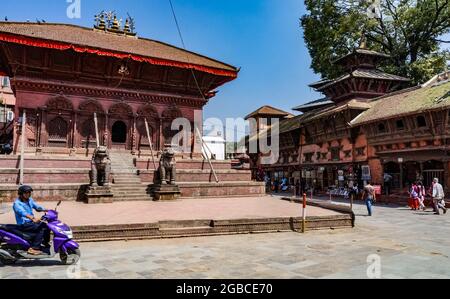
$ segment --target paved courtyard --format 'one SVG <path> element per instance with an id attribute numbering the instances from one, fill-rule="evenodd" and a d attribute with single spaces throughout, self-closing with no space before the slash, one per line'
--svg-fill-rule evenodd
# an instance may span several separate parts
<path id="1" fill-rule="evenodd" d="M 133 202 L 116 202 L 112 204 L 103 204 L 89 205 L 78 202 L 65 202 L 59 207 L 60 219 L 71 226 L 149 223 L 170 220 L 191 220 L 195 219 L 204 220 L 254 219 L 284 217 L 299 217 L 303 214 L 300 206 L 281 200 L 276 197 L 267 196 L 263 197 L 208 198 L 192 199 L 187 199 L 171 202 L 137 201 Z M 11 207 L 12 203 L 3 204 L 3 212 L 0 207 L 0 223 L 15 223 L 15 217 Z M 308 216 L 326 216 L 339 215 L 340 213 L 322 208 L 311 206 L 308 210 Z M 39 202 L 43 206 L 50 210 L 55 207 L 55 202 Z"/>
<path id="2" fill-rule="evenodd" d="M 73 267 L 60 266 L 57 261 L 21 262 L 14 266 L 0 266 L 0 278 L 162 278 L 367 278 L 367 268 L 380 270 L 381 278 L 450 278 L 450 215 L 435 216 L 432 212 L 412 212 L 406 208 L 396 207 L 376 206 L 374 217 L 365 217 L 366 213 L 365 206 L 356 204 L 355 209 L 357 216 L 357 227 L 353 229 L 316 231 L 305 234 L 289 233 L 225 236 L 215 237 L 103 243 L 82 243 L 82 263 Z M 379 261 L 381 268 L 373 268 Z M 379 273 L 375 270 L 369 273 Z"/>

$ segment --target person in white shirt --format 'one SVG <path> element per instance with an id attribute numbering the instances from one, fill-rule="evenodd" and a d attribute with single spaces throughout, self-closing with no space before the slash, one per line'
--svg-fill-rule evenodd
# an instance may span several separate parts
<path id="1" fill-rule="evenodd" d="M 433 191 L 432 195 L 433 203 L 435 210 L 435 214 L 439 215 L 440 213 L 440 209 L 444 210 L 443 211 L 445 215 L 447 211 L 447 210 L 445 206 L 445 199 L 444 201 L 445 196 L 442 185 L 439 183 L 439 179 L 435 178 L 433 181 Z"/>

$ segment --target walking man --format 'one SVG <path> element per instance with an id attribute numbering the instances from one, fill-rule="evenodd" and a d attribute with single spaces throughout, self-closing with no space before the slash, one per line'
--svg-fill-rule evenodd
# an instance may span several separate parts
<path id="1" fill-rule="evenodd" d="M 444 201 L 445 196 L 442 185 L 439 183 L 439 179 L 435 178 L 433 181 L 433 188 L 432 195 L 433 203 L 435 210 L 435 214 L 440 216 L 440 212 L 439 208 L 443 210 L 444 214 L 446 214 L 447 210 L 445 206 L 445 199 Z"/>
<path id="2" fill-rule="evenodd" d="M 374 187 L 369 183 L 369 184 L 364 187 L 363 196 L 363 200 L 364 198 L 368 211 L 368 215 L 371 216 L 372 216 L 372 206 L 376 201 L 376 196 Z"/>

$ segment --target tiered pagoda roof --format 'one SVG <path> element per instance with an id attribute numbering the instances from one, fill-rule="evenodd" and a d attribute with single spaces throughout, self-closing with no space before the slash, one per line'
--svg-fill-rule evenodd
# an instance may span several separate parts
<path id="1" fill-rule="evenodd" d="M 330 80 L 326 79 L 312 84 L 310 86 L 323 93 L 332 101 L 336 103 L 355 99 L 360 100 L 364 100 L 378 97 L 383 95 L 403 88 L 410 80 L 406 78 L 399 76 L 383 72 L 376 67 L 381 60 L 391 57 L 389 55 L 370 50 L 365 47 L 365 43 L 362 43 L 361 46 L 350 53 L 334 61 L 333 64 L 345 70 L 345 73 L 336 79 Z"/>

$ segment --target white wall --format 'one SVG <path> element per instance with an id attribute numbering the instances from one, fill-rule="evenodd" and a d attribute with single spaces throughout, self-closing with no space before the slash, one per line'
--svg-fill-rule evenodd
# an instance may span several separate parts
<path id="1" fill-rule="evenodd" d="M 210 159 L 211 157 L 211 153 L 209 152 L 210 149 L 215 156 L 217 161 L 218 160 L 225 160 L 225 141 L 223 138 L 219 137 L 215 137 L 205 136 L 203 139 L 207 145 L 209 149 L 205 152 L 203 149 L 203 154 L 206 154 L 207 154 Z"/>

